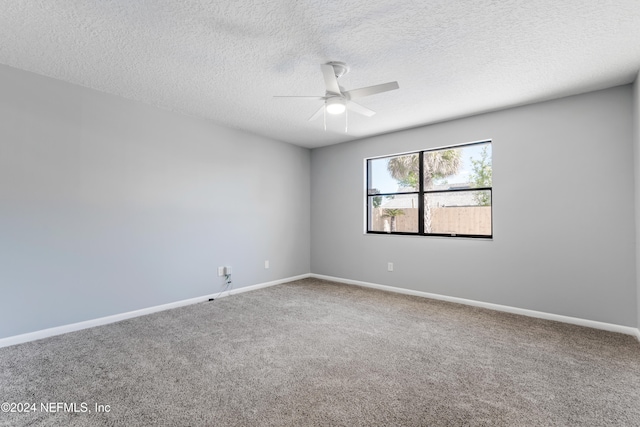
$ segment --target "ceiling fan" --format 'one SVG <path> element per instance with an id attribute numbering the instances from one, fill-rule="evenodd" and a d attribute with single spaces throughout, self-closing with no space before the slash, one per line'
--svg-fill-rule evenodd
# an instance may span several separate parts
<path id="1" fill-rule="evenodd" d="M 323 100 L 324 104 L 308 120 L 314 120 L 324 113 L 335 114 L 343 114 L 347 109 L 356 113 L 369 117 L 373 116 L 375 112 L 351 100 L 355 99 L 397 89 L 399 88 L 397 81 L 346 91 L 338 84 L 338 78 L 349 72 L 349 67 L 343 62 L 333 61 L 321 65 L 321 70 L 325 81 L 326 91 L 324 96 L 275 96 L 278 97 L 287 97 Z M 325 131 L 326 129 L 326 114 L 325 116 Z"/>

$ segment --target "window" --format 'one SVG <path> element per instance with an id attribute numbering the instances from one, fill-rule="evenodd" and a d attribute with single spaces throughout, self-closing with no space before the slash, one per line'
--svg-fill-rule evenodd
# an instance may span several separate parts
<path id="1" fill-rule="evenodd" d="M 491 140 L 474 143 L 366 160 L 367 186 L 367 234 L 400 234 L 460 237 L 492 237 L 492 149 Z"/>

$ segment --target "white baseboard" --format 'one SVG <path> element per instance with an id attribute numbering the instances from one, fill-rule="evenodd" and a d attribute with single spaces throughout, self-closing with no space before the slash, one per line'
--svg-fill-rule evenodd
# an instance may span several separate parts
<path id="1" fill-rule="evenodd" d="M 640 329 L 636 328 L 601 322 L 553 314 L 525 309 L 430 293 L 360 281 L 316 274 L 308 273 L 305 274 L 230 290 L 213 294 L 118 314 L 18 335 L 0 339 L 0 348 L 32 341 L 79 330 L 112 323 L 157 312 L 171 309 L 206 301 L 210 298 L 221 298 L 310 277 L 342 283 L 410 295 L 457 303 L 537 318 L 556 321 L 635 336 L 640 342 Z"/>
<path id="2" fill-rule="evenodd" d="M 640 329 L 636 328 L 601 322 L 531 310 L 508 306 L 466 299 L 424 292 L 384 285 L 330 276 L 321 275 L 311 273 L 310 277 L 347 284 L 377 289 L 392 292 L 422 297 L 489 309 L 504 312 L 566 323 L 635 336 L 640 342 Z"/>
<path id="3" fill-rule="evenodd" d="M 128 312 L 51 328 L 0 339 L 0 348 L 32 341 L 71 332 L 112 323 L 157 312 L 171 309 L 206 301 L 210 298 L 220 298 L 254 290 L 310 277 L 310 273 L 301 275 L 253 285 L 213 294 L 169 303 Z"/>

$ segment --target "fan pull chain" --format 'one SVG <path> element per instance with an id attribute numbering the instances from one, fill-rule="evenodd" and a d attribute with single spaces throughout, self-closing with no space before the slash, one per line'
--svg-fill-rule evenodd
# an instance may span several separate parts
<path id="1" fill-rule="evenodd" d="M 323 116 L 324 130 L 326 133 L 326 105 L 323 109 Z"/>
<path id="2" fill-rule="evenodd" d="M 348 133 L 348 109 L 345 109 L 345 133 Z"/>

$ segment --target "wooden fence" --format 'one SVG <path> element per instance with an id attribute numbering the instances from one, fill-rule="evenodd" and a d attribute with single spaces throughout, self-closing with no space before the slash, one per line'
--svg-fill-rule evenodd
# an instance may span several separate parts
<path id="1" fill-rule="evenodd" d="M 491 206 L 466 206 L 464 207 L 445 207 L 431 208 L 431 233 L 447 233 L 466 234 L 491 235 Z M 418 208 L 406 208 L 402 210 L 404 214 L 395 216 L 395 231 L 418 232 Z M 385 215 L 385 209 L 381 208 L 374 208 L 372 215 L 372 230 L 379 231 L 390 231 L 392 224 L 392 218 Z"/>

